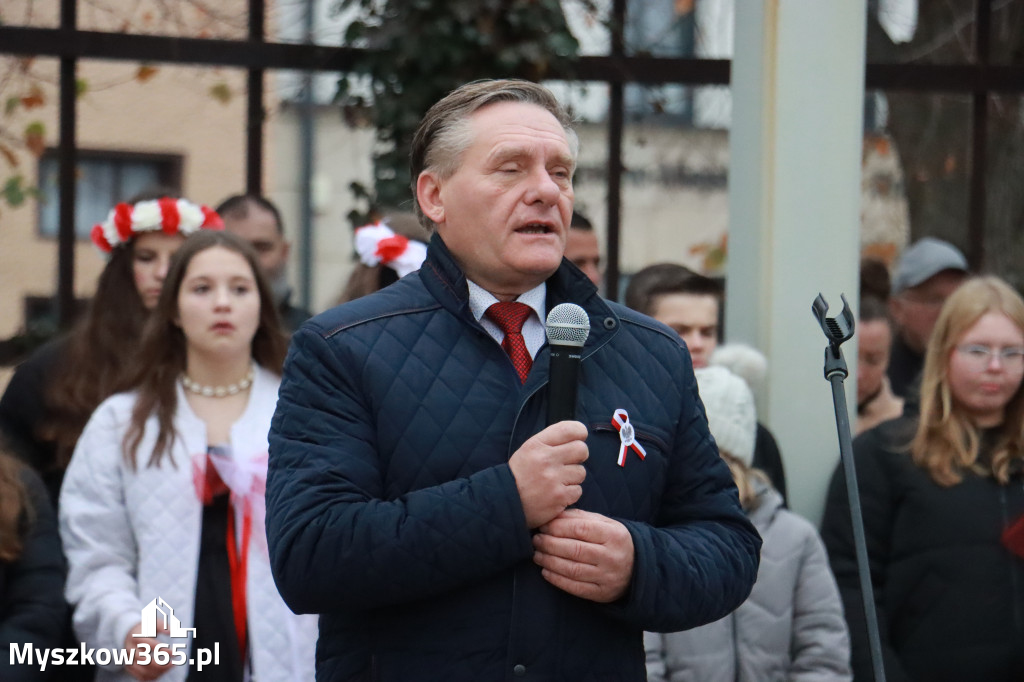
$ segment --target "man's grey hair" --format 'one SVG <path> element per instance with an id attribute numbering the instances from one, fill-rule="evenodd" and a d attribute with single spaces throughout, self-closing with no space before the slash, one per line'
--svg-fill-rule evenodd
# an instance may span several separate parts
<path id="1" fill-rule="evenodd" d="M 457 88 L 433 105 L 426 113 L 413 138 L 410 161 L 412 189 L 415 198 L 418 177 L 425 170 L 432 170 L 443 180 L 456 173 L 463 153 L 473 142 L 473 130 L 469 119 L 479 109 L 498 102 L 517 102 L 537 105 L 553 115 L 565 131 L 574 163 L 577 159 L 579 144 L 572 117 L 549 90 L 533 82 L 514 79 L 473 81 Z M 435 224 L 424 215 L 418 201 L 414 201 L 415 214 L 426 228 L 433 229 Z"/>

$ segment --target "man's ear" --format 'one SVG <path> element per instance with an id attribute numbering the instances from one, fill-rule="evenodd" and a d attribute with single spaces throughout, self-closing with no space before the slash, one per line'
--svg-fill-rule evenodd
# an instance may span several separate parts
<path id="1" fill-rule="evenodd" d="M 444 223 L 445 213 L 441 196 L 441 183 L 435 172 L 426 170 L 421 172 L 417 179 L 416 190 L 417 200 L 423 214 L 434 223 L 439 225 Z"/>

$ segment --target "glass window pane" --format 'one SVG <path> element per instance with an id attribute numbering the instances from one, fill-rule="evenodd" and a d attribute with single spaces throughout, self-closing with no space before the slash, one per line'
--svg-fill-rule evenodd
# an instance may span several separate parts
<path id="1" fill-rule="evenodd" d="M 986 188 L 986 209 L 984 257 L 983 269 L 1005 278 L 1020 290 L 1024 291 L 1024 196 L 1021 190 L 1024 186 L 1024 95 L 992 95 L 989 100 Z"/>
<path id="2" fill-rule="evenodd" d="M 971 99 L 966 95 L 906 93 L 889 91 L 882 97 L 884 118 L 879 119 L 879 132 L 892 141 L 892 152 L 899 161 L 903 179 L 912 240 L 928 235 L 947 240 L 959 247 L 967 253 L 969 200 Z"/>
<path id="3" fill-rule="evenodd" d="M 694 52 L 695 32 L 695 22 L 692 2 L 679 2 L 675 0 L 645 0 L 629 4 L 624 35 L 626 54 L 671 57 L 693 56 Z"/>
<path id="4" fill-rule="evenodd" d="M 81 159 L 78 166 L 75 198 L 76 210 L 75 230 L 77 238 L 84 239 L 89 237 L 92 226 L 104 220 L 114 204 L 128 198 L 117 191 L 117 162 L 110 159 Z M 59 190 L 54 194 L 59 197 Z"/>
<path id="5" fill-rule="evenodd" d="M 989 56 L 991 63 L 1003 65 L 1011 64 L 1024 67 L 1024 2 L 1017 1 L 993 3 L 991 19 L 991 51 Z"/>
<path id="6" fill-rule="evenodd" d="M 926 2 L 919 0 L 879 0 L 873 4 L 877 11 L 868 15 L 867 46 L 867 62 L 886 63 L 910 63 L 955 64 L 976 62 L 975 18 L 976 0 L 950 0 L 946 2 Z"/>
<path id="7" fill-rule="evenodd" d="M 104 221 L 114 203 L 127 200 L 141 191 L 165 183 L 165 178 L 171 178 L 174 160 L 156 157 L 146 160 L 138 160 L 117 155 L 105 155 L 101 152 L 88 152 L 84 159 L 80 157 L 76 173 L 76 215 L 75 234 L 78 239 L 88 239 L 94 224 Z M 59 166 L 57 156 L 51 152 L 40 161 L 40 188 L 42 195 L 39 206 L 39 233 L 46 237 L 57 237 L 59 221 Z"/>
<path id="8" fill-rule="evenodd" d="M 130 198 L 144 190 L 161 184 L 161 169 L 159 165 L 153 162 L 146 162 L 126 161 L 121 163 L 119 170 L 120 172 L 119 182 L 114 190 L 115 196 L 124 199 Z"/>
<path id="9" fill-rule="evenodd" d="M 39 205 L 39 233 L 45 236 L 53 236 L 57 234 L 59 222 L 59 169 L 56 157 L 45 157 L 40 161 L 38 187 L 40 192 Z"/>
<path id="10" fill-rule="evenodd" d="M 579 43 L 580 54 L 586 56 L 598 56 L 610 54 L 611 39 L 608 27 L 610 18 L 611 6 L 611 0 L 562 0 L 562 7 L 570 31 Z"/>

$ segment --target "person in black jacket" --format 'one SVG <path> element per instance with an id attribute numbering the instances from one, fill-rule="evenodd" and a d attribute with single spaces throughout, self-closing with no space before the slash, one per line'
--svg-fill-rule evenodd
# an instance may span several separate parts
<path id="1" fill-rule="evenodd" d="M 943 303 L 968 276 L 968 264 L 961 251 L 948 242 L 930 237 L 924 237 L 911 245 L 901 254 L 891 281 L 891 294 L 888 300 L 890 315 L 894 325 L 894 332 L 887 374 L 892 389 L 896 396 L 915 401 L 914 387 L 923 367 L 925 349 Z"/>
<path id="2" fill-rule="evenodd" d="M 576 138 L 565 110 L 544 87 L 524 81 L 477 81 L 457 89 L 429 109 L 413 141 L 412 169 L 421 221 L 434 230 L 423 267 L 383 289 L 313 318 L 293 336 L 271 432 L 267 495 L 267 534 L 274 578 L 287 604 L 297 613 L 320 613 L 317 680 L 597 680 L 639 682 L 646 680 L 642 631 L 686 629 L 722 617 L 747 597 L 756 575 L 760 539 L 741 509 L 735 485 L 708 431 L 689 356 L 675 333 L 654 320 L 600 298 L 592 282 L 562 255 L 572 212 Z M 582 351 L 575 418 L 548 423 L 550 349 L 545 343 L 546 312 L 567 301 L 579 306 L 591 330 Z"/>
<path id="3" fill-rule="evenodd" d="M 27 648 L 46 650 L 60 645 L 66 630 L 67 607 L 63 596 L 65 565 L 55 516 L 42 481 L 36 473 L 0 448 L 0 678 L 6 682 L 26 682 L 56 679 L 51 673 L 53 669 L 40 670 L 34 653 L 29 653 L 30 662 L 23 660 Z"/>
<path id="4" fill-rule="evenodd" d="M 853 441 L 869 561 L 887 680 L 929 682 L 976 680 L 1014 682 L 1024 679 L 1024 417 L 1024 301 L 1010 286 L 995 277 L 982 277 L 963 284 L 944 304 L 926 351 L 919 417 L 905 416 L 870 429 Z M 829 490 L 822 531 L 834 573 L 839 583 L 851 632 L 855 680 L 872 680 L 867 632 L 842 469 L 837 469 Z"/>

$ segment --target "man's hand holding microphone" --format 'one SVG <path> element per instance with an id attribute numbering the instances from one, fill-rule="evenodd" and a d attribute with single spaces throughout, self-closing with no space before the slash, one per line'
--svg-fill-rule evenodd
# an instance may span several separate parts
<path id="1" fill-rule="evenodd" d="M 554 586 L 578 597 L 598 602 L 611 602 L 621 597 L 628 589 L 633 570 L 634 548 L 630 533 L 623 524 L 600 514 L 569 508 L 581 498 L 586 472 L 584 464 L 589 455 L 586 426 L 575 419 L 576 393 L 581 352 L 589 331 L 589 320 L 582 308 L 574 304 L 561 304 L 552 309 L 547 318 L 546 329 L 551 352 L 549 425 L 524 443 L 510 458 L 509 465 L 515 479 L 528 527 L 538 531 L 533 538 L 535 562 L 541 567 L 543 577 Z"/>

